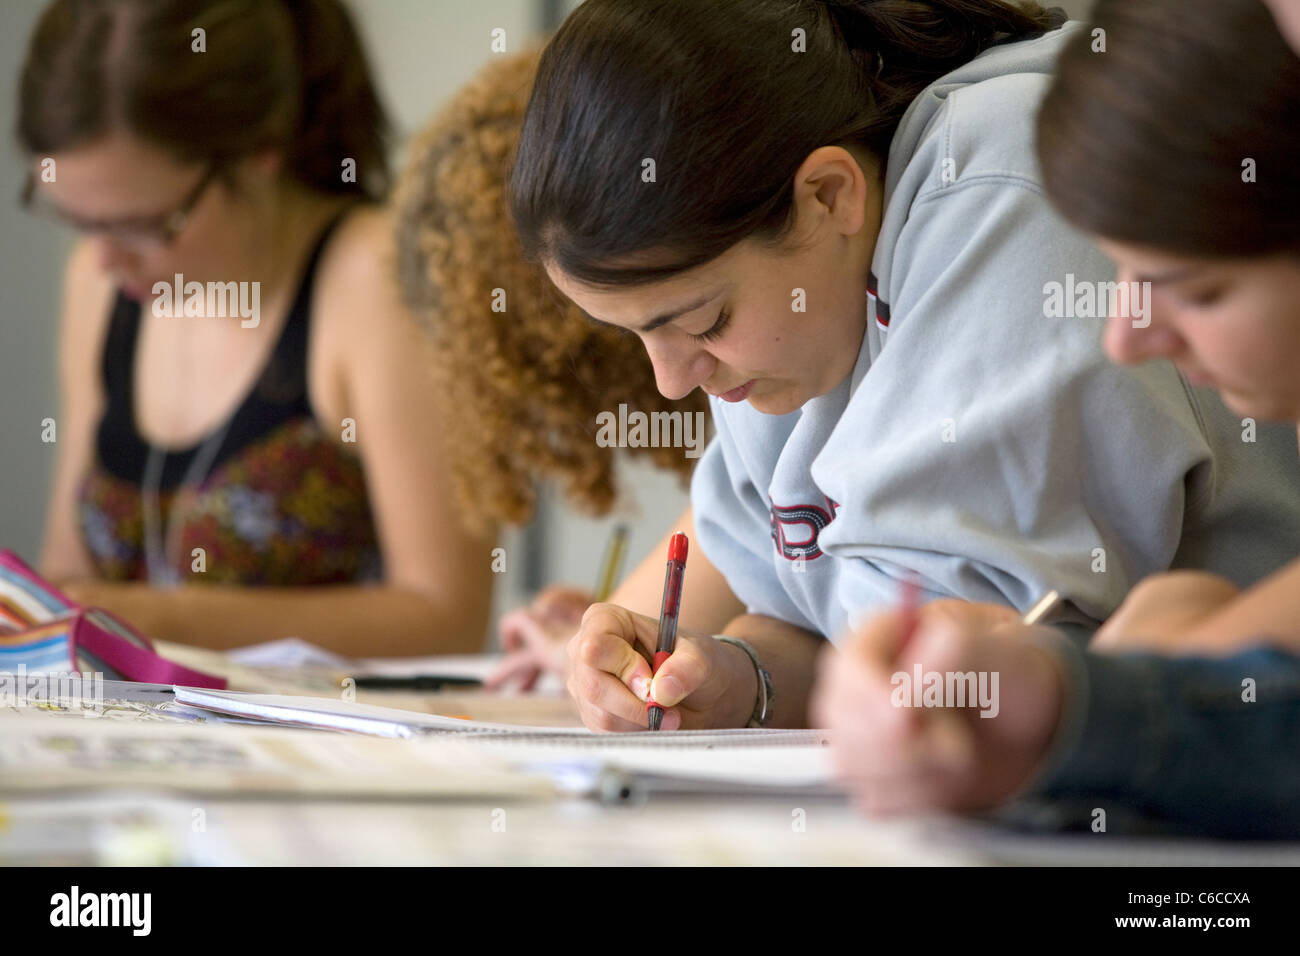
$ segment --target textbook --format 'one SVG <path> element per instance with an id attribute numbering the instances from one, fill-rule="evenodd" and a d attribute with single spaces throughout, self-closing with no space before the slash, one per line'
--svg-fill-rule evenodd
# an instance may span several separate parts
<path id="1" fill-rule="evenodd" d="M 126 788 L 191 793 L 224 793 L 420 799 L 482 797 L 552 797 L 561 792 L 547 775 L 514 767 L 499 756 L 464 746 L 455 740 L 401 741 L 333 734 L 312 734 L 286 728 L 185 722 L 72 719 L 45 714 L 17 715 L 0 712 L 0 794 L 94 792 Z"/>

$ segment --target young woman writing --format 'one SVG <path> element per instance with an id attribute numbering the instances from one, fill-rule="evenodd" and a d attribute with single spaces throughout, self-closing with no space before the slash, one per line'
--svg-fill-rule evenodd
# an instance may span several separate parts
<path id="1" fill-rule="evenodd" d="M 1117 370 L 1096 348 L 1105 310 L 1052 312 L 1050 286 L 1097 286 L 1114 278 L 1102 255 L 1058 218 L 1045 199 L 1033 155 L 1034 117 L 1060 51 L 1081 29 L 1040 8 L 983 0 L 916 0 L 687 3 L 682 0 L 589 0 L 570 16 L 542 56 L 510 189 L 524 250 L 588 316 L 641 337 L 666 397 L 709 392 L 718 434 L 693 476 L 692 499 L 699 543 L 748 610 L 724 629 L 749 647 L 686 631 L 656 679 L 655 699 L 671 704 L 663 726 L 797 725 L 805 721 L 816 653 L 858 615 L 893 604 L 900 580 L 916 574 L 927 598 L 956 597 L 1025 610 L 1050 588 L 1061 592 L 1075 634 L 1090 634 L 1141 576 L 1175 567 L 1203 567 L 1247 584 L 1283 564 L 1300 529 L 1295 432 L 1264 429 L 1255 445 L 1242 446 L 1237 419 L 1211 394 L 1191 392 L 1172 365 Z M 589 609 L 570 653 L 578 664 L 571 681 L 589 727 L 643 728 L 656 622 L 615 605 Z"/>

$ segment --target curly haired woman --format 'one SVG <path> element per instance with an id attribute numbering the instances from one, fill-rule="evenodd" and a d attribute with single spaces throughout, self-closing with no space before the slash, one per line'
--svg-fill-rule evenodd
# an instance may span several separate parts
<path id="1" fill-rule="evenodd" d="M 536 510 L 538 478 L 556 481 L 574 506 L 596 515 L 608 513 L 620 498 L 615 475 L 616 451 L 597 442 L 597 415 L 622 404 L 641 411 L 691 414 L 708 410 L 703 394 L 665 400 L 656 387 L 654 371 L 635 336 L 595 323 L 556 291 L 541 268 L 523 260 L 505 196 L 506 183 L 541 50 L 533 49 L 494 61 L 469 83 L 413 142 L 394 199 L 401 284 L 408 304 L 432 339 L 436 379 L 444 383 L 449 406 L 457 410 L 445 423 L 444 436 L 453 447 L 474 450 L 453 464 L 452 485 L 460 509 L 477 525 L 526 523 Z M 502 646 L 516 652 L 489 683 L 517 681 L 530 688 L 543 668 L 563 670 L 562 642 L 573 633 L 592 596 L 570 588 L 550 588 L 529 607 L 506 616 L 499 627 Z M 691 584 L 684 597 L 682 617 L 702 629 L 723 624 L 737 613 L 738 604 L 721 578 L 701 556 L 692 557 Z M 619 603 L 654 614 L 661 596 L 664 547 L 657 546 L 614 593 Z M 629 448 L 627 452 L 686 479 L 694 462 L 679 447 Z M 694 533 L 689 509 L 667 531 Z"/>

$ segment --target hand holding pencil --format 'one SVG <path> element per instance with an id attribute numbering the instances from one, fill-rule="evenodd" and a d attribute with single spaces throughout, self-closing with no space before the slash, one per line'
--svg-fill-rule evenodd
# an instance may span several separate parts
<path id="1" fill-rule="evenodd" d="M 812 707 L 813 722 L 834 732 L 832 758 L 838 774 L 862 808 L 877 814 L 933 808 L 963 810 L 992 806 L 1016 791 L 1036 769 L 1055 732 L 1062 706 L 1063 680 L 1050 654 L 1031 639 L 1031 629 L 1012 608 L 942 599 L 916 609 L 905 596 L 899 610 L 879 614 L 860 625 L 837 649 L 828 647 L 821 657 Z M 996 674 L 996 711 L 987 719 L 974 706 L 900 706 L 898 692 L 904 682 L 896 676 L 918 672 Z"/>
<path id="2" fill-rule="evenodd" d="M 485 682 L 485 688 L 495 690 L 511 683 L 518 683 L 521 690 L 531 690 L 545 670 L 564 675 L 566 667 L 565 646 L 576 632 L 586 609 L 592 604 L 607 601 L 617 582 L 622 568 L 629 530 L 626 524 L 619 524 L 613 529 L 601 565 L 594 594 L 570 587 L 554 586 L 542 590 L 528 607 L 516 609 L 503 616 L 498 625 L 498 638 L 500 646 L 507 656 Z"/>

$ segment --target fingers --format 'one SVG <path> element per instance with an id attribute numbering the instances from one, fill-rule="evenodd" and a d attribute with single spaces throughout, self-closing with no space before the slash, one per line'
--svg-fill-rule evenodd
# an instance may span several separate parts
<path id="1" fill-rule="evenodd" d="M 649 625 L 637 615 L 615 605 L 598 604 L 590 606 L 584 615 L 577 635 L 569 642 L 567 650 L 571 664 L 567 686 L 578 705 L 584 722 L 591 729 L 624 731 L 646 729 L 645 703 L 651 689 L 651 664 L 639 649 L 649 638 L 644 634 Z"/>
<path id="2" fill-rule="evenodd" d="M 608 732 L 628 732 L 649 730 L 646 703 L 633 695 L 623 683 L 611 675 L 590 670 L 575 670 L 568 681 L 568 689 L 578 704 L 583 723 L 591 730 Z M 680 727 L 681 715 L 674 709 L 667 709 L 660 729 L 669 730 Z"/>
<path id="3" fill-rule="evenodd" d="M 834 737 L 830 756 L 837 778 L 847 785 L 863 807 L 874 814 L 931 807 L 949 807 L 965 793 L 970 769 L 975 761 L 975 741 L 961 713 L 939 709 L 919 710 L 890 706 L 887 713 L 861 696 L 862 680 L 849 674 L 826 688 L 817 701 L 818 724 L 829 727 Z M 846 658 L 835 669 L 843 671 L 859 670 L 857 662 Z M 876 689 L 877 699 L 883 699 L 883 693 Z"/>
<path id="4" fill-rule="evenodd" d="M 518 609 L 503 616 L 498 627 L 499 643 L 508 655 L 485 681 L 485 688 L 496 689 L 516 679 L 520 681 L 522 690 L 530 690 L 543 672 L 550 671 L 562 674 L 564 670 L 564 642 L 572 635 L 548 630 L 530 609 Z"/>
<path id="5" fill-rule="evenodd" d="M 1021 622 L 1021 614 L 1014 608 L 1001 604 L 969 602 L 954 598 L 942 598 L 928 603 L 921 611 L 921 620 L 926 623 L 945 622 L 969 631 L 991 632 L 1005 626 Z"/>
<path id="6" fill-rule="evenodd" d="M 499 630 L 502 647 L 507 650 L 522 646 L 531 647 L 547 659 L 575 634 L 579 628 L 580 616 L 564 620 L 542 617 L 530 609 L 520 609 L 503 616 Z"/>
<path id="7" fill-rule="evenodd" d="M 815 725 L 833 730 L 842 739 L 855 738 L 865 733 L 897 745 L 904 744 L 908 736 L 915 732 L 904 709 L 893 706 L 891 677 L 871 661 L 864 661 L 860 656 L 828 648 L 820 655 L 810 712 Z M 845 749 L 853 749 L 850 743 Z"/>
<path id="8" fill-rule="evenodd" d="M 664 708 L 674 707 L 709 683 L 715 669 L 713 659 L 706 648 L 693 640 L 679 639 L 675 651 L 662 665 L 654 677 L 649 698 Z M 702 699 L 695 703 L 701 707 L 712 702 Z"/>
<path id="9" fill-rule="evenodd" d="M 925 671 L 941 669 L 938 661 L 961 661 L 966 645 L 961 639 L 977 620 L 975 616 L 942 608 L 924 617 L 902 656 L 895 660 L 901 622 L 896 614 L 879 615 L 861 625 L 840 654 L 828 649 L 820 657 L 812 710 L 814 721 L 832 731 L 833 744 L 830 756 L 837 777 L 849 787 L 860 807 L 874 814 L 953 806 L 966 798 L 977 762 L 977 741 L 967 711 L 953 708 L 912 706 L 913 663 L 924 662 Z M 1002 615 L 988 615 L 981 620 L 994 621 Z"/>
<path id="10" fill-rule="evenodd" d="M 727 680 L 717 679 L 716 644 L 711 638 L 680 631 L 675 651 L 660 669 L 661 680 L 655 681 L 649 659 L 658 636 L 656 621 L 614 605 L 596 604 L 586 609 L 579 632 L 566 648 L 571 662 L 567 685 L 578 705 L 585 724 L 592 729 L 612 731 L 648 730 L 646 705 L 654 686 L 656 702 L 665 709 L 661 730 L 679 729 L 689 719 L 692 726 L 701 724 L 700 714 L 682 703 L 690 698 L 692 707 L 711 717 L 714 701 L 708 694 L 698 695 L 699 688 L 707 685 L 721 694 L 727 689 Z"/>
<path id="11" fill-rule="evenodd" d="M 527 645 L 529 635 L 536 637 L 541 628 L 529 609 L 520 608 L 503 615 L 498 624 L 498 642 L 503 651 L 514 651 Z"/>
<path id="12" fill-rule="evenodd" d="M 622 633 L 598 627 L 589 628 L 585 625 L 569 646 L 574 671 L 593 671 L 614 676 L 643 702 L 648 698 L 652 675 L 650 662 L 639 653 Z"/>
<path id="13" fill-rule="evenodd" d="M 656 646 L 658 634 L 658 621 L 636 613 L 617 605 L 602 603 L 590 605 L 583 614 L 578 629 L 578 637 L 587 634 L 609 634 L 617 637 L 632 646 L 648 660 L 652 657 Z"/>
<path id="14" fill-rule="evenodd" d="M 524 649 L 507 655 L 484 680 L 484 689 L 496 690 L 516 680 L 521 682 L 521 689 L 528 690 L 533 686 L 541 672 L 536 657 L 530 650 Z"/>
<path id="15" fill-rule="evenodd" d="M 1031 628 L 1012 629 L 1004 623 L 986 627 L 996 616 L 940 613 L 923 622 L 889 677 L 882 676 L 879 663 L 871 654 L 853 653 L 856 640 L 871 641 L 870 630 L 851 639 L 844 655 L 822 655 L 814 702 L 816 721 L 833 732 L 832 764 L 861 806 L 876 814 L 932 808 L 967 810 L 994 805 L 1018 788 L 1045 754 L 1059 721 L 1063 693 L 1060 675 L 1049 654 L 1029 639 Z M 922 675 L 975 674 L 979 683 L 975 698 L 963 694 L 961 706 L 945 696 L 932 702 L 914 695 Z"/>
<path id="16" fill-rule="evenodd" d="M 850 654 L 862 663 L 871 666 L 873 670 L 882 670 L 892 664 L 896 657 L 902 640 L 902 615 L 895 610 L 874 615 L 864 620 L 855 628 L 850 641 L 845 644 L 844 652 Z"/>
<path id="17" fill-rule="evenodd" d="M 540 592 L 534 600 L 530 609 L 541 618 L 555 622 L 572 623 L 575 628 L 586 610 L 593 602 L 593 596 L 588 592 L 568 587 L 551 587 Z"/>

